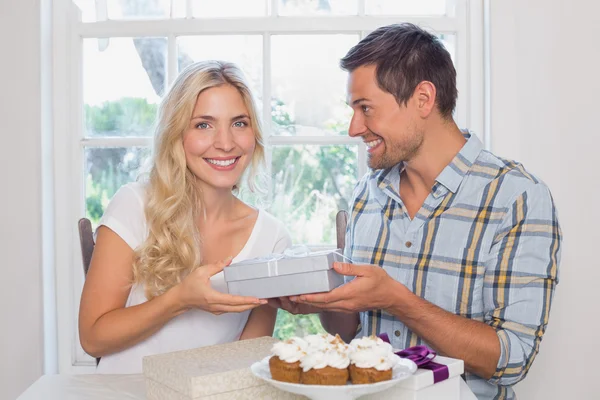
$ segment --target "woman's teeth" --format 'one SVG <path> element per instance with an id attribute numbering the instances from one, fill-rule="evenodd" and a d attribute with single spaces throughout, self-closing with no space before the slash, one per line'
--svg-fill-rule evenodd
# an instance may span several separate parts
<path id="1" fill-rule="evenodd" d="M 226 160 L 222 160 L 206 159 L 206 161 L 212 164 L 220 166 L 227 166 L 231 165 L 237 161 L 237 158 L 233 158 L 233 159 Z"/>

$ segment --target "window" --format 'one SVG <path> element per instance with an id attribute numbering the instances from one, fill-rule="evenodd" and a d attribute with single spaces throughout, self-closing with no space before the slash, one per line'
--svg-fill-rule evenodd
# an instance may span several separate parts
<path id="1" fill-rule="evenodd" d="M 75 222 L 84 215 L 97 223 L 110 199 L 120 186 L 135 179 L 144 166 L 152 141 L 152 128 L 158 103 L 166 88 L 186 65 L 204 59 L 216 58 L 235 62 L 245 71 L 259 100 L 266 129 L 268 188 L 267 209 L 284 222 L 292 234 L 294 241 L 318 247 L 333 247 L 335 243 L 335 212 L 347 208 L 354 184 L 366 171 L 366 153 L 363 143 L 346 136 L 351 110 L 345 104 L 345 73 L 338 68 L 339 59 L 361 38 L 379 26 L 406 21 L 417 23 L 439 35 L 453 56 L 458 72 L 459 100 L 455 117 L 460 125 L 482 132 L 483 124 L 483 77 L 482 17 L 479 1 L 452 0 L 59 0 L 54 2 L 54 93 L 56 248 L 60 371 L 68 372 L 94 363 L 80 348 L 76 327 L 76 318 L 83 279 Z M 275 334 L 281 337 L 321 329 L 315 316 L 291 317 L 280 312 Z"/>

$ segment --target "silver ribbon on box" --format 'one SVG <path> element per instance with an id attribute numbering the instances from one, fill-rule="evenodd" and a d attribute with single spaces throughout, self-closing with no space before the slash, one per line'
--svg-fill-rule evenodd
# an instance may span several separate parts
<path id="1" fill-rule="evenodd" d="M 299 258 L 306 257 L 312 255 L 310 250 L 307 246 L 303 245 L 296 245 L 286 249 L 282 254 L 273 254 L 269 256 L 267 261 L 268 271 L 268 276 L 270 277 L 279 275 L 278 270 L 278 261 L 285 258 Z"/>
<path id="2" fill-rule="evenodd" d="M 313 252 L 305 245 L 294 245 L 280 254 L 271 254 L 245 262 L 244 263 L 252 264 L 265 263 L 267 264 L 267 277 L 279 276 L 279 272 L 278 268 L 280 259 L 301 258 L 330 254 L 332 250 L 328 250 Z M 336 254 L 352 263 L 352 260 L 338 252 L 333 252 Z"/>

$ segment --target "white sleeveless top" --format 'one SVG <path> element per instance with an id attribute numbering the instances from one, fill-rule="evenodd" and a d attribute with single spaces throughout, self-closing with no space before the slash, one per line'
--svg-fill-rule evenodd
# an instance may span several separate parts
<path id="1" fill-rule="evenodd" d="M 235 341 L 239 339 L 251 311 L 240 313 L 228 313 L 217 316 L 203 310 L 193 309 L 173 318 L 152 336 L 123 351 L 102 357 L 96 371 L 99 373 L 118 374 L 142 373 L 142 360 L 144 356 L 189 349 Z M 145 185 L 140 183 L 130 183 L 119 189 L 108 206 L 99 224 L 106 226 L 116 233 L 134 250 L 147 238 L 147 230 L 144 212 L 145 198 Z M 273 253 L 281 253 L 291 245 L 291 239 L 283 224 L 265 211 L 260 210 L 255 225 L 247 242 L 242 250 L 232 261 L 236 262 Z M 142 285 L 133 285 L 126 303 L 127 308 L 147 301 Z M 221 292 L 227 293 L 227 287 L 222 272 L 210 278 L 213 288 Z"/>

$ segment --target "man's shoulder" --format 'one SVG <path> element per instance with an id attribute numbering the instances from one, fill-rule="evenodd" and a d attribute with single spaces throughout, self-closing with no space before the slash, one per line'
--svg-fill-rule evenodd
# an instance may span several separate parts
<path id="1" fill-rule="evenodd" d="M 500 157 L 487 150 L 482 151 L 477 159 L 470 169 L 469 173 L 471 180 L 478 180 L 487 187 L 493 186 L 497 187 L 498 192 L 502 192 L 509 197 L 515 197 L 535 187 L 548 189 L 546 184 L 536 175 L 531 172 L 521 163 L 517 161 Z"/>

